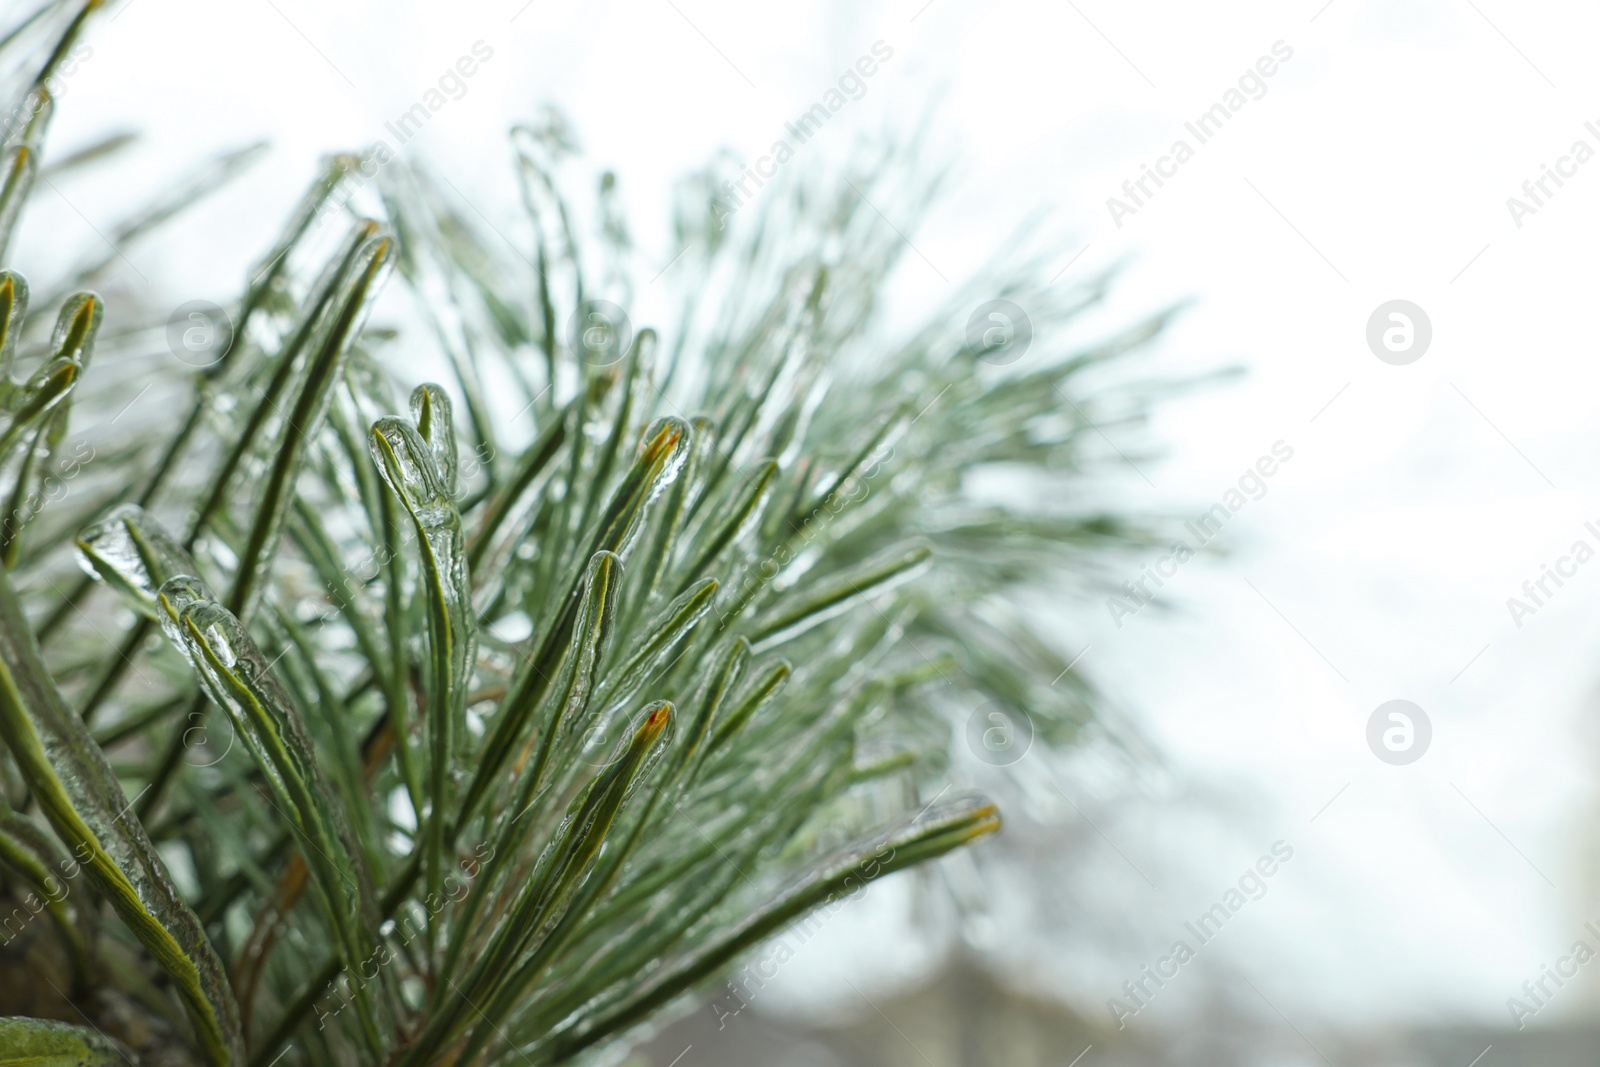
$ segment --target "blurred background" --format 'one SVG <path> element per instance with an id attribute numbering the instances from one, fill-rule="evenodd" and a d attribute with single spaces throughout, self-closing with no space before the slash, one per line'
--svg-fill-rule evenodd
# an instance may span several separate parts
<path id="1" fill-rule="evenodd" d="M 705 0 L 459 3 L 121 0 L 64 83 L 52 141 L 64 153 L 120 128 L 141 134 L 113 181 L 74 177 L 22 225 L 35 261 L 89 244 L 134 202 L 222 147 L 270 141 L 264 160 L 127 263 L 127 282 L 223 301 L 328 152 L 385 142 L 446 176 L 466 205 L 489 220 L 516 207 L 504 131 L 549 103 L 561 107 L 592 164 L 617 171 L 646 278 L 673 269 L 672 182 L 722 152 L 733 174 L 757 165 L 831 91 L 843 100 L 782 165 L 823 174 L 871 140 L 920 138 L 925 158 L 950 170 L 944 197 L 926 217 L 874 204 L 912 243 L 893 312 L 913 321 L 1022 232 L 1044 242 L 1061 285 L 1120 264 L 1113 296 L 1082 323 L 1088 334 L 1180 302 L 1186 309 L 1133 372 L 1152 381 L 1243 367 L 1244 376 L 1165 402 L 1149 427 L 1106 427 L 1118 506 L 1195 521 L 1220 503 L 1228 517 L 1200 557 L 1175 564 L 1165 550 L 1126 563 L 1153 598 L 1044 603 L 1037 631 L 1106 695 L 1107 731 L 1067 754 L 1006 740 L 1003 755 L 957 738 L 953 777 L 1006 797 L 1006 834 L 928 875 L 897 875 L 759 954 L 717 998 L 670 1023 L 629 1061 L 640 1066 L 1193 1064 L 1558 1065 L 1596 1062 L 1600 927 L 1594 845 L 1600 626 L 1600 449 L 1592 311 L 1600 220 L 1600 77 L 1587 52 L 1600 27 L 1594 5 L 1473 0 L 1319 0 L 1223 4 L 902 0 L 772 7 Z M 478 61 L 425 122 L 403 120 L 465 55 Z"/>

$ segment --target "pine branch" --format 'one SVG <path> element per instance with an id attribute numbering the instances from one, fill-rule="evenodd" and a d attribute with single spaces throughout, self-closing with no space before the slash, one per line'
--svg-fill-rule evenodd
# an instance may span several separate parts
<path id="1" fill-rule="evenodd" d="M 1082 589 L 1110 554 L 1147 542 L 1153 530 L 1121 515 L 975 497 L 972 476 L 995 469 L 1071 485 L 1102 463 L 1096 420 L 1142 421 L 1143 400 L 1094 388 L 1101 368 L 1156 338 L 1170 312 L 1084 349 L 1060 341 L 1108 280 L 1050 288 L 1030 263 L 978 276 L 909 337 L 888 334 L 877 304 L 906 242 L 866 201 L 915 213 L 938 185 L 911 157 L 887 153 L 830 185 L 804 178 L 769 186 L 764 203 L 728 229 L 715 173 L 687 178 L 673 227 L 683 247 L 670 316 L 657 329 L 634 329 L 628 231 L 612 174 L 591 198 L 570 195 L 573 151 L 563 123 L 550 117 L 511 133 L 523 212 L 484 233 L 427 172 L 374 152 L 332 157 L 249 276 L 200 366 L 140 362 L 163 316 L 134 299 L 111 314 L 83 284 L 112 281 L 120 251 L 249 164 L 256 151 L 225 152 L 116 230 L 117 256 L 92 255 L 33 302 L 20 272 L 0 271 L 0 791 L 0 889 L 38 893 L 61 846 L 92 877 L 41 912 L 74 963 L 72 1003 L 90 1019 L 105 992 L 138 1001 L 153 1021 L 135 1035 L 102 1016 L 108 1034 L 173 1062 L 306 1065 L 551 1064 L 600 1055 L 788 925 L 890 873 L 937 858 L 1000 828 L 992 801 L 948 796 L 952 747 L 970 710 L 997 699 L 1028 714 L 1051 742 L 1069 744 L 1094 716 L 1094 696 L 1022 612 L 1021 591 Z M 0 252 L 30 200 L 53 108 L 47 85 L 98 6 L 54 0 L 0 33 L 0 92 L 13 101 L 0 168 Z M 97 1063 L 122 1050 L 88 1031 L 0 1018 L 0 1038 Z M 1032 345 L 1003 359 L 964 319 L 994 295 L 1030 310 Z M 114 160 L 117 139 L 58 163 L 59 178 Z M 422 364 L 440 369 L 444 384 L 411 379 Z M 152 396 L 127 404 L 130 379 Z"/>

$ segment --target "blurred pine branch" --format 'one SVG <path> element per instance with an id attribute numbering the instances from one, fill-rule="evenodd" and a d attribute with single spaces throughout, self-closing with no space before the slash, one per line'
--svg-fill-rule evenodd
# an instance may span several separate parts
<path id="1" fill-rule="evenodd" d="M 511 136 L 525 216 L 486 229 L 424 172 L 378 155 L 332 157 L 227 311 L 182 307 L 174 328 L 134 300 L 125 315 L 91 292 L 147 233 L 253 160 L 255 149 L 225 154 L 113 230 L 104 249 L 36 299 L 20 273 L 0 272 L 0 579 L 0 871 L 9 918 L 0 923 L 0 1061 L 104 1063 L 396 1064 L 559 1063 L 598 1056 L 807 912 L 997 829 L 993 803 L 948 795 L 949 761 L 971 711 L 993 701 L 1026 711 L 1050 745 L 1070 744 L 1095 716 L 1093 695 L 1050 644 L 1030 634 L 1020 595 L 1092 584 L 1108 554 L 1150 541 L 1144 525 L 1103 511 L 976 496 L 973 475 L 1001 469 L 1071 491 L 1098 462 L 1103 425 L 1142 420 L 1149 391 L 1098 398 L 1082 383 L 1103 364 L 1157 336 L 1167 313 L 1085 348 L 1066 347 L 1061 332 L 1102 295 L 1107 278 L 1057 287 L 1030 282 L 1036 264 L 974 279 L 920 332 L 886 341 L 877 303 L 906 242 L 870 204 L 916 216 L 937 185 L 896 152 L 866 162 L 831 194 L 794 181 L 726 230 L 714 170 L 686 180 L 675 225 L 680 313 L 661 336 L 628 320 L 637 271 L 610 174 L 600 179 L 595 237 L 583 232 L 584 200 L 566 195 L 571 138 L 552 116 Z M 40 182 L 116 157 L 122 134 L 41 171 L 52 81 L 96 7 L 54 0 L 0 39 L 0 86 L 10 101 L 0 172 L 0 252 Z M 1027 309 L 1035 341 L 1015 367 L 966 335 L 965 312 L 996 296 Z M 407 341 L 448 369 L 447 385 L 402 383 Z M 147 357 L 169 335 L 193 367 Z M 366 324 L 392 271 L 385 322 Z"/>

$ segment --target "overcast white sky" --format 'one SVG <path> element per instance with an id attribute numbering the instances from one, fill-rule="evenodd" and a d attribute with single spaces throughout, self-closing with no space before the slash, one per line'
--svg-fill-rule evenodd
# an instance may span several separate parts
<path id="1" fill-rule="evenodd" d="M 1118 629 L 1096 608 L 1058 635 L 1088 673 L 1149 729 L 1182 773 L 1251 799 L 1239 848 L 1183 849 L 1179 806 L 1143 805 L 1103 826 L 1134 863 L 1183 867 L 1195 881 L 1145 901 L 1155 940 L 1210 903 L 1275 838 L 1293 842 L 1297 856 L 1223 949 L 1287 1011 L 1347 1020 L 1451 1010 L 1505 1021 L 1505 1001 L 1600 917 L 1592 872 L 1600 561 L 1585 567 L 1517 629 L 1505 603 L 1600 522 L 1600 451 L 1593 328 L 1600 159 L 1579 166 L 1519 228 L 1505 202 L 1583 141 L 1600 151 L 1600 76 L 1591 59 L 1600 19 L 1591 5 L 1473 0 L 1317 0 L 1221 4 L 925 0 L 777 6 L 694 0 L 458 3 L 124 0 L 66 94 L 55 135 L 60 149 L 116 125 L 147 134 L 128 184 L 150 183 L 219 146 L 270 137 L 276 151 L 234 197 L 200 215 L 212 247 L 166 269 L 166 281 L 204 297 L 228 295 L 324 151 L 369 144 L 480 40 L 494 53 L 406 151 L 431 156 L 486 214 L 512 202 L 502 131 L 545 99 L 566 109 L 593 159 L 620 172 L 646 262 L 671 259 L 664 219 L 670 180 L 724 146 L 750 161 L 880 40 L 894 53 L 814 145 L 841 155 L 856 135 L 935 116 L 936 143 L 957 165 L 954 194 L 915 238 L 933 269 L 907 271 L 914 298 L 935 300 L 1038 207 L 1049 207 L 1073 271 L 1132 258 L 1110 321 L 1184 297 L 1197 302 L 1161 345 L 1160 366 L 1184 374 L 1234 362 L 1250 369 L 1244 381 L 1168 406 L 1155 429 L 1170 458 L 1127 477 L 1130 500 L 1200 513 L 1280 439 L 1295 455 L 1227 527 L 1228 563 L 1190 563 L 1164 591 L 1182 615 L 1141 614 Z M 1179 138 L 1275 45 L 1282 59 L 1252 98 L 1119 228 L 1105 204 Z M 1385 766 L 1365 745 L 1367 716 L 1394 697 L 1417 702 L 1433 723 L 1432 748 L 1411 766 Z M 1417 303 L 1432 322 L 1432 346 L 1408 366 L 1381 363 L 1365 343 L 1368 316 L 1394 298 Z M 857 923 L 797 968 L 795 982 L 889 958 Z M 118 190 L 85 188 L 88 218 L 114 218 Z M 1592 990 L 1567 988 L 1550 1015 L 1584 1008 Z M 1130 975 L 1144 958 L 1109 965 Z"/>

